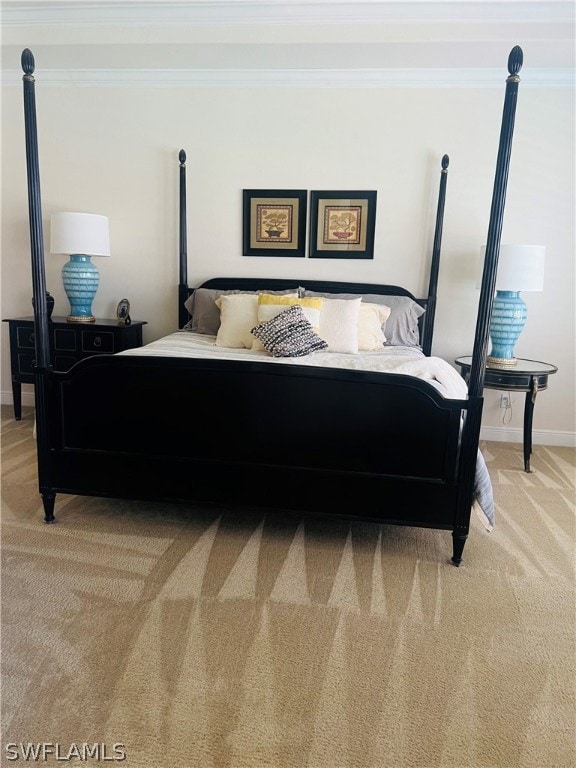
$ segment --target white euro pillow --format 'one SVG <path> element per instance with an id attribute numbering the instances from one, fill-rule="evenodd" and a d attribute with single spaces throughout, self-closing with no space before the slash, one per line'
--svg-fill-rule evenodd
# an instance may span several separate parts
<path id="1" fill-rule="evenodd" d="M 328 344 L 327 352 L 358 353 L 358 321 L 361 302 L 361 298 L 348 300 L 344 299 L 329 299 L 325 298 L 320 313 L 319 334 Z"/>

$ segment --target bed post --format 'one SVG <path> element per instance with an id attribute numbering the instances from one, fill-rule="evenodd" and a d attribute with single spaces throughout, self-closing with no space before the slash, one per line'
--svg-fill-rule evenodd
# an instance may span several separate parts
<path id="1" fill-rule="evenodd" d="M 480 432 L 483 403 L 483 392 L 490 322 L 494 296 L 510 160 L 519 82 L 519 75 L 523 62 L 523 52 L 519 46 L 515 46 L 510 53 L 508 61 L 509 76 L 507 80 L 489 224 L 471 367 L 469 381 L 468 406 L 462 437 L 460 494 L 453 536 L 454 546 L 453 561 L 457 566 L 461 561 L 462 551 L 468 534 L 470 510 L 475 467 Z"/>
<path id="2" fill-rule="evenodd" d="M 446 153 L 442 158 L 441 165 L 441 172 L 434 240 L 431 263 L 430 274 L 422 347 L 424 354 L 430 357 L 431 351 L 435 316 L 440 259 L 444 212 L 449 161 L 449 157 Z"/>
<path id="3" fill-rule="evenodd" d="M 24 109 L 30 237 L 34 309 L 35 353 L 35 408 L 39 487 L 43 499 L 46 523 L 54 522 L 54 511 L 55 495 L 50 484 L 51 477 L 50 454 L 48 435 L 47 390 L 47 373 L 52 370 L 50 362 L 50 349 L 46 294 L 41 201 L 35 95 L 35 80 L 33 76 L 35 65 L 34 58 L 30 49 L 25 49 L 20 56 L 23 74 Z"/>
<path id="4" fill-rule="evenodd" d="M 182 329 L 188 320 L 188 315 L 184 303 L 188 297 L 187 256 L 187 232 L 186 209 L 186 153 L 182 148 L 179 153 L 179 161 L 180 165 L 179 176 L 179 276 L 178 299 L 178 328 Z"/>

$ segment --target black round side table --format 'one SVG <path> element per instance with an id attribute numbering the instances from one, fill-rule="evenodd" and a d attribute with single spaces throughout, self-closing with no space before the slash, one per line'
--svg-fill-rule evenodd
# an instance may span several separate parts
<path id="1" fill-rule="evenodd" d="M 524 392 L 526 393 L 524 415 L 523 445 L 524 451 L 524 470 L 531 473 L 530 458 L 532 451 L 532 433 L 533 413 L 536 397 L 538 392 L 547 388 L 549 375 L 556 373 L 558 368 L 551 364 L 539 361 L 518 358 L 517 365 L 512 368 L 492 368 L 488 365 L 485 373 L 484 388 L 489 389 Z M 472 356 L 464 356 L 456 359 L 455 363 L 460 367 L 462 376 L 468 381 L 472 360 Z"/>

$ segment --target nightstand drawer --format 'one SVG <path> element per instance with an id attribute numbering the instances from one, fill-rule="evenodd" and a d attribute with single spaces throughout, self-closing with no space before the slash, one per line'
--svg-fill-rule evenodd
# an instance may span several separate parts
<path id="1" fill-rule="evenodd" d="M 17 372 L 19 374 L 29 375 L 33 375 L 34 371 L 33 368 L 34 358 L 34 354 L 30 353 L 18 353 L 17 358 L 18 369 Z"/>
<path id="2" fill-rule="evenodd" d="M 501 374 L 495 373 L 492 371 L 488 371 L 485 375 L 485 386 L 490 385 L 496 387 L 502 387 L 505 389 L 511 384 L 509 377 Z M 527 377 L 526 380 L 529 385 L 529 377 Z M 525 384 L 524 382 L 521 383 Z"/>
<path id="3" fill-rule="evenodd" d="M 82 352 L 99 353 L 114 353 L 114 335 L 112 332 L 100 331 L 82 331 Z"/>
<path id="4" fill-rule="evenodd" d="M 35 349 L 35 341 L 34 326 L 25 326 L 23 327 L 17 327 L 17 344 L 19 348 L 28 348 Z"/>

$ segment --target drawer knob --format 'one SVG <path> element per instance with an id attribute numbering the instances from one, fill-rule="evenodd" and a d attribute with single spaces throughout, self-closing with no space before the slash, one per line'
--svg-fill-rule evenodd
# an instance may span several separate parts
<path id="1" fill-rule="evenodd" d="M 101 347 L 102 343 L 101 336 L 100 338 L 99 336 L 94 339 L 94 347 Z"/>
<path id="2" fill-rule="evenodd" d="M 35 335 L 36 334 L 32 333 L 30 335 L 30 341 L 31 343 L 35 343 Z"/>

